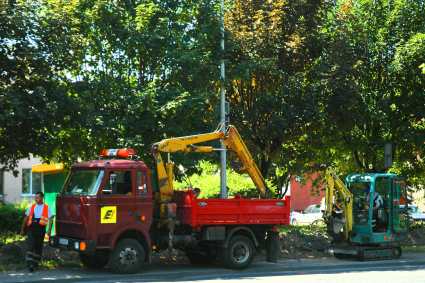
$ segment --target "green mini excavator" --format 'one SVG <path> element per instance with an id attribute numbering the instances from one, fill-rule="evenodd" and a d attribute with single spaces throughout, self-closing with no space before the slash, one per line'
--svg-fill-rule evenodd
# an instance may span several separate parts
<path id="1" fill-rule="evenodd" d="M 407 204 L 407 194 L 404 180 L 396 175 L 388 173 L 377 173 L 351 174 L 346 177 L 344 183 L 332 169 L 328 168 L 325 172 L 326 187 L 324 219 L 327 225 L 327 230 L 332 239 L 332 249 L 336 258 L 355 258 L 362 260 L 399 258 L 401 254 L 400 241 L 407 231 L 408 223 Z"/>

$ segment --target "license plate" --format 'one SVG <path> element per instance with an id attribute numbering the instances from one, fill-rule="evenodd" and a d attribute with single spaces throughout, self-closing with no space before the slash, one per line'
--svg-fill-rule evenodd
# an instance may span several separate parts
<path id="1" fill-rule="evenodd" d="M 59 238 L 59 244 L 62 245 L 68 245 L 69 241 L 67 240 L 69 239 Z"/>

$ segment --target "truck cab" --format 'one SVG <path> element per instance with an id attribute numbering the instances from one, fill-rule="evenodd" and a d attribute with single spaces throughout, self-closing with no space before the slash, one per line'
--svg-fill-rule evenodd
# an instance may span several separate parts
<path id="1" fill-rule="evenodd" d="M 101 267 L 106 265 L 113 249 L 119 240 L 126 237 L 136 238 L 143 246 L 145 254 L 143 260 L 148 261 L 151 243 L 149 233 L 153 217 L 153 198 L 149 168 L 141 161 L 117 159 L 98 160 L 75 164 L 72 168 L 61 193 L 57 200 L 57 210 L 56 223 L 57 235 L 54 239 L 54 244 L 60 247 L 76 250 L 80 253 L 80 257 L 84 265 Z"/>

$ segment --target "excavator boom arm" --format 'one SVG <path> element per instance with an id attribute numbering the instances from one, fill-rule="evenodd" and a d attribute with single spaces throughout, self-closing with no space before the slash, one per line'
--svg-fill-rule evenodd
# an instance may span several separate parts
<path id="1" fill-rule="evenodd" d="M 330 219 L 334 210 L 342 208 L 345 220 L 344 229 L 344 236 L 347 241 L 352 230 L 353 222 L 353 195 L 340 178 L 336 174 L 331 168 L 327 168 L 325 172 L 325 177 L 327 185 L 326 187 L 325 202 L 325 214 L 324 212 L 325 219 Z"/>

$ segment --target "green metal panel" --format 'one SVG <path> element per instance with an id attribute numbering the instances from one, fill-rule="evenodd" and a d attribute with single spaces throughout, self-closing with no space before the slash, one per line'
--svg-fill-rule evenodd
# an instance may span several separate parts
<path id="1" fill-rule="evenodd" d="M 49 207 L 52 211 L 52 212 L 56 214 L 56 197 L 59 192 L 60 192 L 65 181 L 66 176 L 67 175 L 63 172 L 59 173 L 49 174 L 44 174 L 43 179 L 44 190 L 45 198 L 45 202 Z M 52 235 L 56 234 L 55 233 L 55 225 L 53 225 L 52 231 Z"/>

